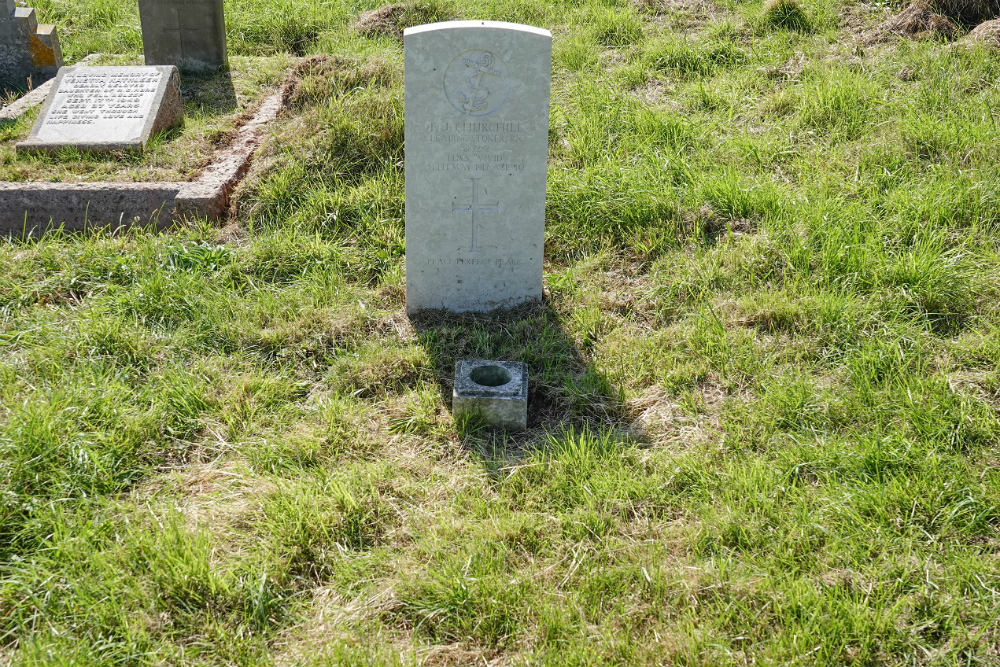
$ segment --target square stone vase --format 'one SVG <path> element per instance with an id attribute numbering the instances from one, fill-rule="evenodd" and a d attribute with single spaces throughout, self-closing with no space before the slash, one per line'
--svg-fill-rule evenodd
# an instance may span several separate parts
<path id="1" fill-rule="evenodd" d="M 509 430 L 523 430 L 527 428 L 528 382 L 528 372 L 525 364 L 516 362 L 477 360 L 461 360 L 457 361 L 453 397 L 453 414 L 456 419 L 467 417 L 482 418 L 488 425 Z"/>

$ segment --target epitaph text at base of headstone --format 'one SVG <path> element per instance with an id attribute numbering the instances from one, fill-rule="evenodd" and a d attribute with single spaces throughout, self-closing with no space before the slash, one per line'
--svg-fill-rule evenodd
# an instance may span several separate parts
<path id="1" fill-rule="evenodd" d="M 139 6 L 146 65 L 174 65 L 185 71 L 210 71 L 228 68 L 228 55 L 223 0 L 139 0 Z"/>
<path id="2" fill-rule="evenodd" d="M 485 312 L 538 300 L 542 298 L 542 279 L 552 37 L 547 30 L 508 23 L 473 21 L 456 21 L 409 28 L 405 33 L 405 126 L 407 307 L 410 313 L 431 309 L 445 309 L 456 312 Z"/>
<path id="3" fill-rule="evenodd" d="M 179 124 L 183 118 L 183 108 L 180 94 L 178 70 L 174 67 L 64 67 L 60 71 L 28 139 L 17 146 L 18 151 L 50 151 L 70 147 L 93 151 L 103 151 L 142 148 L 154 134 Z"/>
<path id="4" fill-rule="evenodd" d="M 0 0 L 0 91 L 15 90 L 25 90 L 35 87 L 55 76 L 62 63 L 62 55 L 56 28 L 52 25 L 38 25 L 35 10 L 29 7 L 18 7 L 13 0 Z"/>

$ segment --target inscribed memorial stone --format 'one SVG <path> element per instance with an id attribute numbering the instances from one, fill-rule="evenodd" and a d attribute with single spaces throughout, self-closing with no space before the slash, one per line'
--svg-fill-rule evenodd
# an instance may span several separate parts
<path id="1" fill-rule="evenodd" d="M 175 65 L 183 70 L 210 71 L 228 67 L 227 44 L 223 0 L 139 0 L 139 6 L 146 65 Z"/>
<path id="2" fill-rule="evenodd" d="M 446 309 L 456 312 L 485 312 L 541 299 L 552 38 L 547 30 L 508 23 L 476 21 L 455 21 L 415 27 L 405 30 L 405 134 L 407 307 L 410 314 L 427 309 Z"/>
<path id="3" fill-rule="evenodd" d="M 54 76 L 62 63 L 62 56 L 57 33 L 53 25 L 38 25 L 34 8 L 17 7 L 13 0 L 0 0 L 0 90 L 26 90 L 30 87 L 36 87 Z"/>
<path id="4" fill-rule="evenodd" d="M 178 124 L 184 119 L 177 67 L 65 67 L 60 69 L 52 89 L 27 140 L 17 145 L 18 151 L 49 151 L 69 147 L 93 151 L 109 151 L 143 147 L 154 134 Z"/>

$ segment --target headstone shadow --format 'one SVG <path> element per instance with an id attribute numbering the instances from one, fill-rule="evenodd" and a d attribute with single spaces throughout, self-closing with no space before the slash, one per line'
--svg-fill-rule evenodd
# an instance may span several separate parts
<path id="1" fill-rule="evenodd" d="M 543 297 L 546 180 L 550 117 L 552 34 L 544 28 L 486 21 L 437 23 L 405 29 L 406 259 L 407 308 L 419 339 L 431 360 L 444 403 L 450 406 L 465 447 L 478 453 L 487 470 L 553 443 L 552 435 L 568 429 L 631 430 L 623 396 L 578 347 L 558 313 Z M 523 370 L 516 364 L 463 365 L 458 414 L 452 405 L 456 362 L 463 359 L 526 364 L 528 377 L 527 426 L 524 430 Z"/>
<path id="2" fill-rule="evenodd" d="M 517 459 L 525 453 L 544 448 L 550 434 L 571 428 L 589 428 L 593 430 L 618 429 L 638 437 L 628 417 L 628 410 L 622 394 L 584 355 L 563 325 L 561 315 L 546 301 L 486 314 L 452 314 L 441 311 L 425 311 L 409 317 L 419 341 L 428 354 L 445 404 L 451 408 L 456 362 L 460 359 L 478 359 L 521 362 L 527 364 L 529 377 L 528 404 L 528 429 L 520 432 L 474 426 L 463 431 L 463 444 L 488 459 Z"/>
<path id="3" fill-rule="evenodd" d="M 217 116 L 229 114 L 238 109 L 239 103 L 230 71 L 223 70 L 218 72 L 204 73 L 193 73 L 185 72 L 182 77 L 182 95 L 185 103 L 193 103 L 199 106 L 207 116 Z"/>

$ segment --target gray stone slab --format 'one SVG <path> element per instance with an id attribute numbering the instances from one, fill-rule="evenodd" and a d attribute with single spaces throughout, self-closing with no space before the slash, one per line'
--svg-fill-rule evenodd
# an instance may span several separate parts
<path id="1" fill-rule="evenodd" d="M 183 108 L 179 85 L 179 75 L 176 67 L 65 67 L 60 69 L 50 93 L 28 138 L 16 145 L 19 152 L 53 151 L 68 147 L 92 151 L 110 151 L 143 148 L 153 135 L 181 123 L 183 119 Z"/>
<path id="2" fill-rule="evenodd" d="M 465 417 L 480 418 L 491 425 L 512 430 L 522 430 L 527 428 L 528 388 L 528 371 L 525 364 L 517 362 L 477 360 L 459 360 L 456 365 L 452 407 L 453 415 L 456 419 Z"/>
<path id="3" fill-rule="evenodd" d="M 18 7 L 13 0 L 0 0 L 0 91 L 25 90 L 36 87 L 55 76 L 62 63 L 62 55 L 56 28 L 52 25 L 38 25 L 35 10 L 29 7 Z"/>
<path id="4" fill-rule="evenodd" d="M 552 36 L 547 30 L 514 24 L 482 21 L 455 21 L 415 27 L 405 30 L 406 254 L 408 312 L 444 308 L 453 312 L 487 311 L 514 306 L 542 298 L 542 281 Z"/>
<path id="5" fill-rule="evenodd" d="M 150 225 L 165 226 L 173 221 L 174 202 L 183 184 L 179 183 L 65 183 L 0 183 L 0 231 L 6 234 L 31 236 L 48 229 L 61 227 L 68 230 L 113 226 Z"/>
<path id="6" fill-rule="evenodd" d="M 139 6 L 144 45 L 145 61 L 147 65 L 174 65 L 185 71 L 210 71 L 228 67 L 228 55 L 223 0 L 139 0 Z"/>

